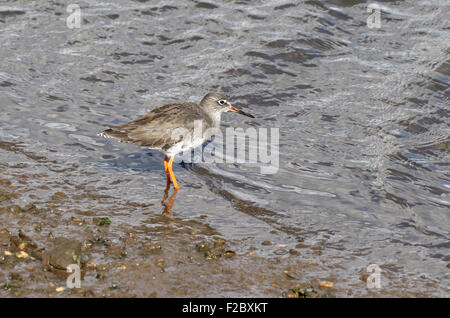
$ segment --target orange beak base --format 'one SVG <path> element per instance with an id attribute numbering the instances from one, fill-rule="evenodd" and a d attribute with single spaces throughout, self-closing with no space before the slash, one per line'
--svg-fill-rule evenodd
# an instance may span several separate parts
<path id="1" fill-rule="evenodd" d="M 230 105 L 229 108 L 228 106 L 229 111 L 237 113 L 243 115 L 247 116 L 251 118 L 256 118 L 253 115 L 246 113 Z"/>

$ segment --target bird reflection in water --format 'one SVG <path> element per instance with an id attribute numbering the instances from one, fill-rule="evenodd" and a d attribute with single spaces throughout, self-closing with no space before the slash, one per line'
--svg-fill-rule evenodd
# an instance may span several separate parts
<path id="1" fill-rule="evenodd" d="M 178 189 L 174 187 L 174 192 L 172 193 L 170 197 L 169 198 L 170 182 L 169 180 L 164 191 L 164 195 L 162 200 L 161 203 L 163 207 L 163 211 L 162 215 L 166 217 L 171 218 L 173 217 L 172 209 L 172 205 L 173 207 L 175 201 L 174 198 L 178 191 Z"/>

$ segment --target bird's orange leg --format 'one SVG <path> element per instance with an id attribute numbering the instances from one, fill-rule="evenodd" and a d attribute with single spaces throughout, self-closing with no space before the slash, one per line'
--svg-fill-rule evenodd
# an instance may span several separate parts
<path id="1" fill-rule="evenodd" d="M 168 165 L 169 159 L 166 155 L 165 157 L 164 162 L 164 168 L 166 173 L 167 179 L 167 185 L 171 184 L 170 183 L 170 175 Z"/>
<path id="2" fill-rule="evenodd" d="M 179 187 L 178 186 L 175 176 L 173 172 L 172 166 L 175 155 L 172 155 L 168 163 L 168 169 L 170 176 L 171 179 L 173 183 L 175 190 L 178 190 Z"/>

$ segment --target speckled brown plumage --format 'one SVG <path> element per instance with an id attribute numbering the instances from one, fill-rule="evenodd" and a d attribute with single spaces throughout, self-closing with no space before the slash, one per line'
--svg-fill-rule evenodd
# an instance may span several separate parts
<path id="1" fill-rule="evenodd" d="M 206 129 L 214 126 L 214 122 L 203 109 L 198 104 L 192 103 L 178 103 L 166 105 L 158 108 L 135 120 L 125 124 L 111 127 L 103 132 L 104 135 L 118 139 L 124 142 L 130 142 L 144 147 L 158 149 L 166 151 L 177 143 L 183 141 L 183 136 L 178 136 L 172 137 L 172 134 L 175 129 L 182 127 L 190 131 L 194 130 L 194 122 L 198 120 L 202 121 L 202 134 Z"/>

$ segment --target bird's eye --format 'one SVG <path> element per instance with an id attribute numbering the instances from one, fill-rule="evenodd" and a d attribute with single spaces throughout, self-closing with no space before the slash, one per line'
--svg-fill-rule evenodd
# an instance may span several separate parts
<path id="1" fill-rule="evenodd" d="M 220 100 L 217 102 L 221 105 L 225 105 L 226 104 L 226 100 Z"/>

